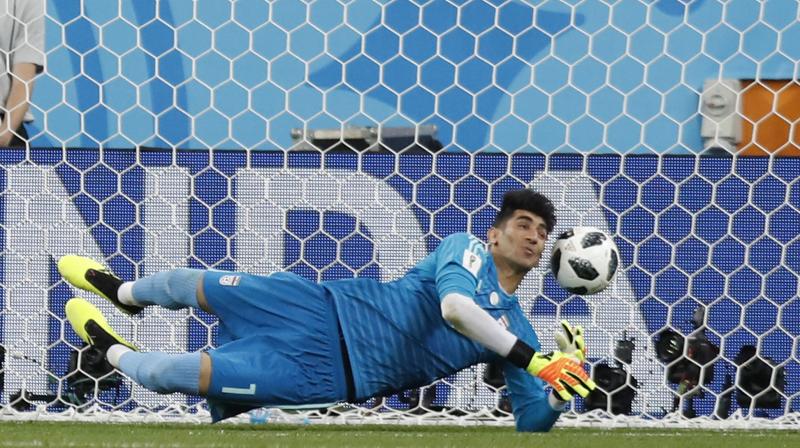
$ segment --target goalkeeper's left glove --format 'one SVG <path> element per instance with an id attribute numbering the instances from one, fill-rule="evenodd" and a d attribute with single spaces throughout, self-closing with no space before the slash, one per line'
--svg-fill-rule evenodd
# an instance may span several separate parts
<path id="1" fill-rule="evenodd" d="M 555 393 L 564 401 L 568 401 L 576 394 L 585 397 L 596 388 L 596 384 L 590 378 L 579 362 L 571 355 L 567 355 L 559 351 L 555 351 L 548 354 L 534 353 L 526 369 L 530 373 L 541 378 L 553 387 Z"/>
<path id="2" fill-rule="evenodd" d="M 573 327 L 565 320 L 560 321 L 561 329 L 554 334 L 554 337 L 559 350 L 565 354 L 574 356 L 584 363 L 586 359 L 586 351 L 583 332 L 583 328 L 580 325 Z"/>

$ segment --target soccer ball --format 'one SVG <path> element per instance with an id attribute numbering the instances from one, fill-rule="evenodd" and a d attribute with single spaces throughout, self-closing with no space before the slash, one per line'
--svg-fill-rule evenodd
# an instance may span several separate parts
<path id="1" fill-rule="evenodd" d="M 574 294 L 586 295 L 598 293 L 607 287 L 615 275 L 618 266 L 619 258 L 618 249 L 610 236 L 598 229 L 590 227 L 576 227 L 562 233 L 556 240 L 551 253 L 551 269 L 559 284 L 568 291 Z"/>

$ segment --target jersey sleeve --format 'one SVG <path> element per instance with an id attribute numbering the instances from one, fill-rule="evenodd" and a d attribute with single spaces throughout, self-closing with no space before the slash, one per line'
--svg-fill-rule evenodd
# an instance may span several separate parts
<path id="1" fill-rule="evenodd" d="M 544 381 L 530 374 L 526 370 L 507 361 L 503 361 L 503 370 L 511 402 L 517 430 L 528 432 L 538 432 L 549 431 L 562 412 L 553 409 L 549 403 L 548 396 Z M 516 315 L 513 320 L 517 323 L 514 333 L 524 342 L 537 351 L 541 350 L 537 335 L 521 309 L 517 307 L 514 311 Z"/>
<path id="2" fill-rule="evenodd" d="M 458 233 L 445 238 L 436 250 L 436 270 L 435 275 L 437 291 L 440 299 L 450 293 L 457 293 L 473 298 L 477 287 L 479 273 L 486 262 L 487 253 L 482 242 L 473 236 L 463 233 Z"/>
<path id="3" fill-rule="evenodd" d="M 31 63 L 36 65 L 37 69 L 37 73 L 42 71 L 45 62 L 44 47 L 44 21 L 45 0 L 35 0 L 31 1 L 20 2 L 21 11 L 17 11 L 17 19 L 23 23 L 22 26 L 15 27 L 15 35 L 11 37 L 15 48 L 11 56 L 11 65 L 22 63 Z"/>
<path id="4" fill-rule="evenodd" d="M 544 382 L 540 379 L 531 375 L 523 369 L 507 361 L 503 361 L 503 369 L 508 391 L 511 401 L 517 431 L 530 432 L 545 432 L 550 430 L 562 412 L 553 409 L 549 403 L 547 393 L 544 387 Z"/>

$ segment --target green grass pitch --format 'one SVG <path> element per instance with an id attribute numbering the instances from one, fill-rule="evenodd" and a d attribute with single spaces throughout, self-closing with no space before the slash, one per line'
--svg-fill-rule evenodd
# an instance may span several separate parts
<path id="1" fill-rule="evenodd" d="M 474 427 L 367 426 L 333 426 L 318 424 L 303 426 L 273 425 L 269 424 L 255 426 L 241 425 L 131 424 L 24 422 L 0 422 L 0 447 L 113 447 L 117 448 L 182 447 L 204 448 L 229 447 L 367 447 L 371 448 L 392 447 L 407 447 L 500 448 L 513 447 L 540 448 L 580 447 L 604 448 L 641 447 L 648 448 L 667 447 L 690 448 L 718 447 L 733 448 L 779 448 L 800 446 L 800 431 L 727 431 L 666 429 L 617 429 L 613 430 L 558 428 L 546 434 L 523 434 L 514 432 L 512 428 Z"/>

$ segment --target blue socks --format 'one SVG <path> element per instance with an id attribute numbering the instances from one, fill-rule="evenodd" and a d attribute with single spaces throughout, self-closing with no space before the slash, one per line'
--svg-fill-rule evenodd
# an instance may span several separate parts
<path id="1" fill-rule="evenodd" d="M 198 284 L 201 280 L 203 271 L 194 269 L 179 268 L 169 271 L 160 272 L 140 279 L 133 282 L 131 293 L 135 305 L 145 306 L 150 305 L 157 305 L 174 310 L 189 307 L 199 308 L 196 293 Z M 120 300 L 126 302 L 123 291 L 124 284 L 120 291 Z"/>
<path id="2" fill-rule="evenodd" d="M 199 380 L 201 361 L 201 353 L 171 354 L 156 352 L 145 353 L 130 351 L 122 355 L 119 359 L 119 369 L 139 384 L 150 390 L 160 393 L 168 393 L 179 392 L 192 395 L 197 395 L 199 390 Z"/>
<path id="3" fill-rule="evenodd" d="M 132 351 L 120 345 L 110 347 L 108 355 L 109 362 L 136 382 L 148 389 L 160 393 L 168 393 L 179 392 L 196 396 L 199 391 L 199 381 L 201 361 L 201 353 L 169 354 L 158 352 L 145 353 Z M 199 308 L 196 293 L 204 271 L 194 269 L 180 268 L 169 271 L 161 272 L 122 285 L 118 292 L 119 298 L 122 303 L 139 306 L 157 305 L 174 310 L 189 307 Z"/>

